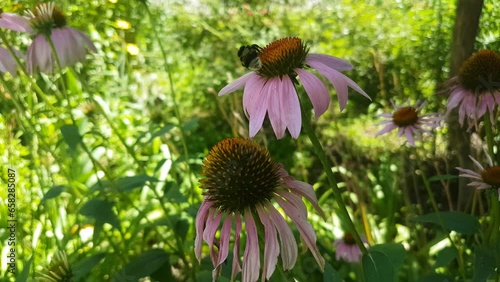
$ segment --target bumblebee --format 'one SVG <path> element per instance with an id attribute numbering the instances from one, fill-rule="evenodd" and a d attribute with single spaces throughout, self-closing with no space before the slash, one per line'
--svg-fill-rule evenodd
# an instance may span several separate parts
<path id="1" fill-rule="evenodd" d="M 258 55 L 262 48 L 256 44 L 251 44 L 253 45 L 241 46 L 238 52 L 238 56 L 243 66 L 253 71 L 259 70 L 262 65 L 262 64 Z"/>

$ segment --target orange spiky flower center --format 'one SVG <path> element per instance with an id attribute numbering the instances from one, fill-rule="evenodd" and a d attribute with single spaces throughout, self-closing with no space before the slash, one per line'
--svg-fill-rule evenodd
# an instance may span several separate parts
<path id="1" fill-rule="evenodd" d="M 496 188 L 500 188 L 500 166 L 493 166 L 491 167 L 485 168 L 485 170 L 481 172 L 481 176 L 484 182 Z"/>
<path id="2" fill-rule="evenodd" d="M 496 90 L 500 90 L 500 55 L 494 51 L 488 50 L 481 50 L 473 55 L 462 64 L 458 76 L 459 82 L 462 87 L 468 90 L 473 91 L 477 94 L 480 94 L 487 91 Z"/>
<path id="3" fill-rule="evenodd" d="M 408 106 L 409 107 L 403 107 L 397 110 L 393 115 L 393 122 L 399 127 L 403 127 L 415 125 L 418 121 L 419 116 L 418 115 L 417 108 Z"/>
<path id="4" fill-rule="evenodd" d="M 268 150 L 262 148 L 257 144 L 247 139 L 239 138 L 231 138 L 223 140 L 214 146 L 205 159 L 202 166 L 203 171 L 201 174 L 204 178 L 200 180 L 201 188 L 205 190 L 204 195 L 206 195 L 209 201 L 213 202 L 215 207 L 225 212 L 238 212 L 242 213 L 248 208 L 253 210 L 257 205 L 268 201 L 273 197 L 273 193 L 279 185 L 281 181 L 279 174 L 279 167 L 271 158 Z"/>
<path id="5" fill-rule="evenodd" d="M 270 78 L 275 77 L 280 77 L 287 75 L 294 77 L 296 76 L 294 69 L 304 67 L 304 62 L 308 53 L 308 48 L 298 37 L 287 37 L 270 43 L 259 52 L 258 56 L 262 64 L 261 68 L 256 72 L 261 76 Z"/>

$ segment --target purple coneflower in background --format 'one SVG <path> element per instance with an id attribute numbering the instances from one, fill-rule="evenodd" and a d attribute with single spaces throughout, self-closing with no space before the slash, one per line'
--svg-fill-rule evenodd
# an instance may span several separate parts
<path id="1" fill-rule="evenodd" d="M 462 126 L 466 116 L 469 120 L 469 126 L 476 125 L 478 120 L 488 111 L 490 115 L 491 123 L 495 123 L 494 109 L 500 105 L 500 54 L 494 51 L 488 50 L 481 50 L 473 55 L 463 63 L 457 76 L 451 79 L 448 83 L 452 84 L 447 106 L 447 114 L 453 109 L 458 107 L 459 121 Z"/>
<path id="2" fill-rule="evenodd" d="M 307 220 L 307 211 L 301 197 L 310 201 L 318 213 L 324 218 L 324 214 L 319 206 L 312 185 L 296 180 L 288 174 L 282 165 L 273 161 L 268 151 L 250 140 L 239 138 L 232 138 L 223 140 L 214 146 L 203 162 L 201 186 L 204 191 L 204 199 L 196 217 L 195 255 L 200 262 L 202 255 L 202 240 L 207 242 L 214 267 L 213 277 L 214 282 L 220 272 L 223 262 L 227 259 L 233 221 L 235 225 L 232 270 L 232 281 L 241 270 L 243 282 L 257 281 L 259 277 L 260 259 L 258 233 L 255 221 L 260 221 L 264 231 L 264 248 L 262 274 L 262 279 L 269 279 L 274 272 L 280 252 L 284 271 L 294 268 L 298 253 L 297 244 L 290 228 L 280 212 L 274 207 L 273 202 L 277 202 L 284 212 L 295 224 L 302 239 L 323 271 L 325 263 L 317 247 L 315 231 Z M 244 223 L 246 238 L 242 269 L 240 265 L 240 239 Z M 220 237 L 215 238 L 221 224 Z M 280 239 L 278 244 L 278 234 Z"/>
<path id="3" fill-rule="evenodd" d="M 378 115 L 387 119 L 378 124 L 386 126 L 378 132 L 376 136 L 382 135 L 395 129 L 399 129 L 398 136 L 405 135 L 408 142 L 415 147 L 414 136 L 420 136 L 421 132 L 429 132 L 428 130 L 423 128 L 422 126 L 426 126 L 432 129 L 438 127 L 442 117 L 437 116 L 435 113 L 423 115 L 419 113 L 427 103 L 427 101 L 420 104 L 417 100 L 416 106 L 396 106 L 392 100 L 390 100 L 395 110 L 395 113 L 386 113 Z"/>
<path id="4" fill-rule="evenodd" d="M 90 51 L 95 52 L 96 48 L 90 39 L 82 32 L 66 25 L 66 20 L 64 15 L 59 9 L 55 7 L 53 2 L 39 3 L 33 11 L 28 11 L 27 14 L 30 19 L 30 23 L 36 35 L 28 49 L 27 58 L 27 69 L 29 73 L 33 73 L 38 69 L 43 72 L 48 73 L 52 73 L 57 63 L 54 59 L 52 49 L 48 40 L 49 36 L 53 44 L 61 68 L 68 66 L 85 59 L 86 51 L 87 47 Z"/>
<path id="5" fill-rule="evenodd" d="M 15 14 L 4 12 L 0 8 L 0 27 L 20 32 L 26 32 L 30 33 L 32 32 L 32 28 L 30 27 L 28 19 L 24 17 Z"/>
<path id="6" fill-rule="evenodd" d="M 472 170 L 459 167 L 455 168 L 461 172 L 458 176 L 469 178 L 475 179 L 476 180 L 468 184 L 468 186 L 476 187 L 478 189 L 497 189 L 500 202 L 500 166 L 494 166 L 492 158 L 486 153 L 487 160 L 488 162 L 488 166 L 484 167 L 476 160 L 472 156 L 468 156 L 480 170 L 480 172 L 476 172 Z"/>
<path id="7" fill-rule="evenodd" d="M 343 260 L 350 263 L 359 263 L 363 254 L 357 245 L 351 233 L 345 233 L 343 238 L 335 240 L 333 244 L 336 248 L 336 260 Z M 362 242 L 366 243 L 366 239 L 361 235 Z"/>
<path id="8" fill-rule="evenodd" d="M 226 95 L 244 87 L 243 100 L 243 107 L 249 119 L 250 137 L 254 137 L 261 128 L 267 112 L 277 139 L 283 138 L 287 128 L 293 138 L 298 138 L 302 124 L 299 100 L 294 83 L 299 77 L 312 103 L 316 119 L 328 109 L 330 101 L 329 93 L 326 87 L 317 76 L 305 70 L 308 67 L 315 69 L 327 78 L 333 85 L 337 92 L 341 110 L 345 108 L 348 96 L 348 87 L 352 88 L 364 96 L 370 98 L 356 83 L 338 71 L 351 70 L 353 66 L 341 59 L 328 55 L 309 53 L 309 49 L 298 37 L 289 37 L 272 42 L 258 51 L 257 63 L 253 72 L 246 74 L 227 85 L 219 92 L 219 96 Z"/>

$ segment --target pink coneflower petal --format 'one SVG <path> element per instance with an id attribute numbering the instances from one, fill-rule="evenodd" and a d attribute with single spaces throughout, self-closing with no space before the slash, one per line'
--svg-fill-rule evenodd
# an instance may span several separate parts
<path id="1" fill-rule="evenodd" d="M 299 135 L 301 130 L 302 120 L 301 121 L 300 106 L 299 99 L 292 81 L 289 77 L 283 77 L 282 84 L 281 84 L 284 95 L 283 97 L 285 113 L 285 118 L 286 124 L 291 136 L 296 139 Z"/>
<path id="2" fill-rule="evenodd" d="M 33 31 L 29 24 L 29 20 L 25 17 L 10 13 L 4 12 L 0 12 L 0 27 L 20 32 L 23 32 L 32 33 Z"/>
<path id="3" fill-rule="evenodd" d="M 351 64 L 344 60 L 333 56 L 321 54 L 309 53 L 306 59 L 306 63 L 311 62 L 318 62 L 323 64 L 333 69 L 340 71 L 346 71 L 351 70 L 354 68 Z"/>
<path id="4" fill-rule="evenodd" d="M 258 239 L 256 226 L 254 221 L 253 216 L 250 211 L 246 210 L 244 216 L 245 221 L 245 225 L 247 233 L 246 245 L 244 254 L 242 276 L 242 282 L 248 282 L 257 281 L 259 276 L 260 262 Z"/>
<path id="5" fill-rule="evenodd" d="M 251 138 L 254 137 L 261 128 L 269 106 L 269 97 L 271 89 L 274 84 L 280 78 L 274 78 L 267 81 L 262 90 L 253 97 L 253 101 L 250 103 L 252 107 L 248 109 L 250 115 L 249 134 Z M 259 107 L 256 105 L 262 105 Z"/>
<path id="6" fill-rule="evenodd" d="M 249 79 L 256 76 L 256 74 L 252 73 L 248 73 L 235 80 L 227 85 L 219 91 L 218 96 L 222 96 L 233 92 L 243 88 L 246 84 Z"/>
<path id="7" fill-rule="evenodd" d="M 267 207 L 273 222 L 277 230 L 280 237 L 281 248 L 283 267 L 284 270 L 289 270 L 293 268 L 296 262 L 298 254 L 298 250 L 296 242 L 292 232 L 288 226 L 288 225 L 280 213 L 271 205 Z"/>
<path id="8" fill-rule="evenodd" d="M 311 252 L 315 258 L 321 269 L 324 270 L 325 262 L 319 251 L 316 246 L 316 238 L 314 230 L 310 224 L 308 223 L 307 219 L 300 215 L 304 215 L 300 210 L 296 210 L 291 203 L 280 198 L 276 198 L 276 200 L 290 218 L 294 222 L 298 229 L 300 234 L 308 248 Z"/>
<path id="9" fill-rule="evenodd" d="M 218 213 L 217 211 L 211 209 L 211 213 L 209 213 L 206 223 L 206 225 L 205 229 L 203 233 L 203 238 L 207 243 L 209 247 L 210 251 L 210 255 L 213 265 L 216 265 L 218 254 L 215 248 L 214 242 L 215 240 L 215 235 L 216 233 L 222 217 L 222 213 Z"/>
<path id="10" fill-rule="evenodd" d="M 275 269 L 278 259 L 280 252 L 277 236 L 276 230 L 275 226 L 270 218 L 269 213 L 263 206 L 259 205 L 256 210 L 262 223 L 264 227 L 265 237 L 264 260 L 264 264 L 263 269 L 262 278 L 269 279 L 273 273 Z"/>
<path id="11" fill-rule="evenodd" d="M 15 76 L 17 73 L 17 64 L 14 58 L 8 50 L 3 48 L 4 47 L 0 47 L 0 72 L 4 72 L 2 73 L 8 72 L 12 75 Z"/>
<path id="12" fill-rule="evenodd" d="M 295 69 L 312 103 L 316 119 L 320 116 L 327 110 L 329 106 L 330 100 L 329 94 L 327 89 L 320 79 L 313 74 L 301 69 Z"/>
<path id="13" fill-rule="evenodd" d="M 250 109 L 253 109 L 254 105 L 253 101 L 255 100 L 255 96 L 259 94 L 262 90 L 264 86 L 266 81 L 261 77 L 253 73 L 249 73 L 249 78 L 247 78 L 247 87 L 245 87 L 242 100 L 243 102 L 243 106 L 246 116 L 249 117 L 250 115 Z M 220 92 L 219 95 L 221 95 Z"/>
<path id="14" fill-rule="evenodd" d="M 209 210 L 212 206 L 212 202 L 207 201 L 203 201 L 203 202 L 198 211 L 196 218 L 195 229 L 196 227 L 195 249 L 195 256 L 200 263 L 201 259 L 202 237 L 202 236 Z"/>
<path id="15" fill-rule="evenodd" d="M 284 105 L 285 94 L 282 90 L 283 83 L 277 80 L 270 80 L 269 90 L 268 116 L 277 139 L 283 138 L 286 130 L 286 115 Z"/>
<path id="16" fill-rule="evenodd" d="M 240 273 L 242 269 L 240 263 L 239 264 L 240 253 L 239 248 L 240 250 L 240 238 L 242 226 L 241 218 L 239 214 L 237 212 L 235 215 L 236 230 L 235 228 L 235 241 L 233 249 L 233 254 L 232 271 L 231 280 L 233 281 L 238 273 Z"/>
<path id="17" fill-rule="evenodd" d="M 216 266 L 218 266 L 225 261 L 228 255 L 229 247 L 229 243 L 231 231 L 232 223 L 232 217 L 231 215 L 227 215 L 224 221 L 223 226 L 221 230 L 220 237 L 220 242 L 219 253 Z"/>

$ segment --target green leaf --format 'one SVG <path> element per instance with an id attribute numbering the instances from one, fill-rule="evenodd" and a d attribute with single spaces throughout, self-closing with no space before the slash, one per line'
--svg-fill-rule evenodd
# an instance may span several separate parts
<path id="1" fill-rule="evenodd" d="M 62 185 L 58 185 L 50 189 L 45 194 L 42 200 L 42 201 L 46 201 L 46 200 L 54 198 L 58 196 L 64 191 L 65 191 L 66 187 L 67 186 Z"/>
<path id="2" fill-rule="evenodd" d="M 446 212 L 432 213 L 412 218 L 411 220 L 418 223 L 432 223 L 440 225 L 444 228 L 455 231 L 459 233 L 471 235 L 478 232 L 480 227 L 479 220 L 475 217 L 467 213 L 450 211 Z"/>
<path id="3" fill-rule="evenodd" d="M 406 256 L 406 252 L 403 245 L 399 243 L 387 243 L 385 244 L 381 244 L 375 245 L 370 248 L 370 251 L 376 251 L 381 253 L 385 255 L 390 260 L 395 272 L 403 265 Z"/>
<path id="4" fill-rule="evenodd" d="M 120 223 L 118 219 L 112 210 L 113 206 L 113 203 L 107 200 L 91 199 L 83 205 L 80 211 L 81 214 L 88 217 L 95 218 L 96 222 L 96 225 L 100 225 L 103 223 L 110 223 L 113 227 L 118 228 L 120 227 Z"/>
<path id="5" fill-rule="evenodd" d="M 139 175 L 121 178 L 122 179 L 117 180 L 117 186 L 124 192 L 128 192 L 136 188 L 142 188 L 146 183 L 147 182 L 156 182 L 160 181 L 156 178 L 144 174 L 140 175 Z"/>
<path id="6" fill-rule="evenodd" d="M 94 267 L 100 263 L 100 261 L 107 255 L 104 253 L 98 253 L 91 256 L 76 264 L 74 268 L 74 281 L 78 281 L 85 278 L 94 268 Z"/>
<path id="7" fill-rule="evenodd" d="M 433 267 L 433 268 L 444 267 L 448 266 L 458 255 L 458 252 L 456 248 L 449 246 L 451 247 L 446 247 L 441 250 L 437 255 L 435 263 Z"/>
<path id="8" fill-rule="evenodd" d="M 156 272 L 161 268 L 166 268 L 170 269 L 169 254 L 163 250 L 159 249 L 153 249 L 145 252 L 131 260 L 123 269 L 122 271 L 124 275 L 131 279 L 136 280 L 143 277 L 151 275 Z M 171 281 L 171 280 L 163 278 L 161 281 Z"/>
<path id="9" fill-rule="evenodd" d="M 444 274 L 442 274 L 433 273 L 422 277 L 417 281 L 419 282 L 453 282 L 456 280 Z"/>
<path id="10" fill-rule="evenodd" d="M 62 134 L 65 141 L 69 146 L 70 147 L 70 151 L 73 152 L 76 150 L 77 146 L 82 140 L 82 138 L 79 133 L 77 126 L 73 125 L 62 125 L 61 130 Z"/>
<path id="11" fill-rule="evenodd" d="M 445 174 L 447 175 L 437 175 L 433 176 L 428 179 L 429 182 L 446 181 L 458 179 L 458 176 L 456 175 L 451 175 Z"/>
<path id="12" fill-rule="evenodd" d="M 325 266 L 325 270 L 323 274 L 323 282 L 341 282 L 342 280 L 342 278 L 338 272 L 328 263 L 326 263 Z"/>
<path id="13" fill-rule="evenodd" d="M 180 219 L 175 223 L 174 230 L 177 235 L 180 238 L 184 240 L 186 239 L 186 236 L 190 226 L 188 221 L 185 219 Z"/>
<path id="14" fill-rule="evenodd" d="M 16 276 L 16 281 L 23 282 L 27 281 L 27 280 L 29 276 L 31 267 L 33 263 L 34 257 L 35 256 L 31 256 L 29 260 L 24 264 L 23 270 L 20 274 Z"/>
<path id="15" fill-rule="evenodd" d="M 183 124 L 182 127 L 183 132 L 189 132 L 194 130 L 198 128 L 199 123 L 199 119 L 198 117 L 194 117 Z"/>
<path id="16" fill-rule="evenodd" d="M 171 124 L 167 124 L 162 128 L 151 135 L 151 137 L 145 144 L 152 142 L 155 138 L 166 134 L 172 130 L 175 126 L 176 125 Z"/>
<path id="17" fill-rule="evenodd" d="M 489 248 L 482 246 L 475 248 L 474 256 L 473 279 L 474 282 L 486 281 L 490 275 L 494 272 L 496 264 L 495 261 L 495 248 Z"/>
<path id="18" fill-rule="evenodd" d="M 371 250 L 367 254 L 363 255 L 362 262 L 363 269 L 365 280 L 367 282 L 377 282 L 381 281 L 388 282 L 394 281 L 394 269 L 390 260 L 386 255 L 380 252 Z"/>

